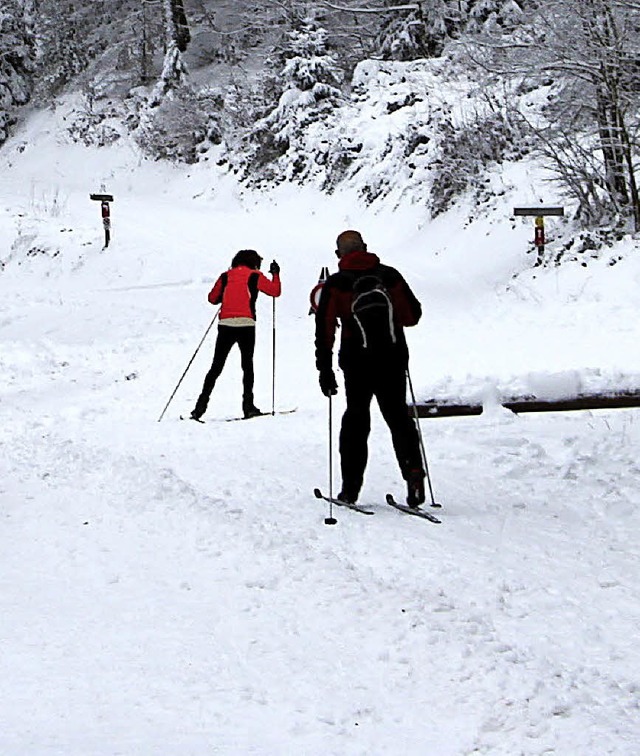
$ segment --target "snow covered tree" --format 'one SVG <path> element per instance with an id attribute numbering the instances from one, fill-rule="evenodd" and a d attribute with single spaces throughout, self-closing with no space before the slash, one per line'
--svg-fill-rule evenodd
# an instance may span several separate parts
<path id="1" fill-rule="evenodd" d="M 166 47 L 162 72 L 149 100 L 149 107 L 156 107 L 168 93 L 179 88 L 186 82 L 187 70 L 183 60 L 182 53 L 186 51 L 190 38 L 189 30 L 182 0 L 163 0 L 162 9 L 164 18 Z"/>
<path id="2" fill-rule="evenodd" d="M 505 28 L 518 22 L 522 13 L 523 0 L 423 0 L 415 4 L 414 8 L 399 5 L 391 0 L 386 0 L 389 7 L 379 38 L 378 45 L 383 58 L 399 60 L 411 60 L 422 57 L 437 57 L 441 55 L 448 41 L 461 38 L 461 34 L 481 31 L 494 26 Z"/>
<path id="3" fill-rule="evenodd" d="M 32 77 L 34 65 L 34 49 L 31 25 L 31 3 L 16 0 L 6 0 L 0 11 L 0 145 L 8 136 L 10 127 L 15 120 L 15 110 L 17 106 L 24 105 L 31 97 Z"/>
<path id="4" fill-rule="evenodd" d="M 186 66 L 182 57 L 190 40 L 190 34 L 182 0 L 163 0 L 162 5 L 166 45 L 162 72 L 147 101 L 141 109 L 139 125 L 136 131 L 136 137 L 143 150 L 154 157 L 192 163 L 197 160 L 199 147 L 203 142 L 218 143 L 221 137 L 215 115 L 220 103 L 216 94 L 206 90 L 198 92 L 188 84 Z"/>
<path id="5" fill-rule="evenodd" d="M 163 42 L 162 31 L 166 26 L 155 10 L 157 6 L 157 0 L 140 0 L 138 6 L 129 17 L 127 32 L 121 39 L 126 47 L 127 52 L 124 65 L 129 61 L 133 61 L 136 71 L 136 77 L 140 84 L 147 85 L 153 77 L 153 61 L 156 50 L 161 49 Z"/>
<path id="6" fill-rule="evenodd" d="M 285 89 L 291 90 L 296 89 L 304 92 L 316 89 L 320 90 L 319 99 L 332 93 L 332 86 L 340 84 L 342 76 L 335 59 L 328 50 L 326 30 L 318 25 L 311 19 L 305 19 L 299 29 L 292 30 L 288 35 L 289 41 L 288 48 L 284 53 L 284 67 L 281 73 Z"/>
<path id="7" fill-rule="evenodd" d="M 640 127 L 640 80 L 638 75 L 640 56 L 640 3 L 622 0 L 540 0 L 523 6 L 527 25 L 513 38 L 489 36 L 483 41 L 492 54 L 488 67 L 501 74 L 520 75 L 532 88 L 542 83 L 553 84 L 551 98 L 545 108 L 547 124 L 534 123 L 541 141 L 541 150 L 569 193 L 578 202 L 578 213 L 590 223 L 631 221 L 635 230 L 640 232 L 640 203 L 636 173 L 638 146 L 635 135 Z"/>
<path id="8" fill-rule="evenodd" d="M 76 75 L 85 70 L 89 63 L 104 46 L 96 32 L 100 24 L 95 7 L 86 2 L 74 2 L 70 0 L 38 0 L 37 7 L 36 27 L 38 55 L 38 95 L 45 99 L 58 94 Z"/>
<path id="9" fill-rule="evenodd" d="M 303 173 L 310 157 L 303 146 L 305 133 L 308 127 L 324 117 L 330 112 L 341 97 L 340 86 L 344 74 L 328 48 L 327 31 L 312 18 L 307 18 L 287 34 L 287 41 L 282 53 L 283 66 L 280 72 L 282 91 L 277 106 L 256 124 L 250 137 L 254 147 L 253 162 L 255 167 L 266 165 L 289 153 L 287 160 L 289 177 Z"/>

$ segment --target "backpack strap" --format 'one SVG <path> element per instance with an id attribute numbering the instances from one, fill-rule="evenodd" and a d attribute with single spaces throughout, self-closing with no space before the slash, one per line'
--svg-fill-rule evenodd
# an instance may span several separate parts
<path id="1" fill-rule="evenodd" d="M 366 271 L 356 279 L 353 285 L 353 293 L 351 307 L 353 318 L 360 332 L 362 343 L 365 349 L 385 342 L 390 345 L 394 345 L 397 341 L 395 329 L 393 302 L 381 276 L 372 271 Z"/>

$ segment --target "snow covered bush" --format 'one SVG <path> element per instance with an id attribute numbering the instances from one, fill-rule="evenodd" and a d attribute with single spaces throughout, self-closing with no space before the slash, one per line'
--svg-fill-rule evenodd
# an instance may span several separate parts
<path id="1" fill-rule="evenodd" d="M 590 262 L 599 259 L 610 252 L 615 246 L 625 238 L 625 230 L 618 227 L 603 227 L 594 229 L 586 229 L 572 234 L 558 245 L 560 246 L 550 255 L 546 255 L 541 266 L 546 267 L 557 266 L 569 262 L 577 262 L 583 267 L 587 267 Z M 609 259 L 609 265 L 614 265 L 623 258 L 619 255 L 612 255 Z"/>
<path id="2" fill-rule="evenodd" d="M 497 110 L 475 114 L 466 122 L 455 124 L 451 118 L 443 118 L 440 124 L 438 138 L 440 157 L 432 167 L 434 171 L 431 192 L 431 209 L 433 217 L 448 209 L 464 190 L 470 188 L 476 191 L 482 190 L 482 178 L 488 166 L 499 163 L 508 158 L 514 160 L 524 156 L 530 148 L 524 137 L 521 120 L 512 121 L 503 111 Z"/>
<path id="3" fill-rule="evenodd" d="M 486 168 L 508 157 L 518 157 L 524 148 L 519 122 L 512 122 L 504 111 L 485 91 L 480 92 L 467 76 L 453 70 L 444 59 L 407 62 L 369 61 L 361 63 L 354 72 L 352 101 L 340 111 L 340 124 L 326 138 L 329 148 L 325 186 L 331 187 L 344 180 L 357 188 L 365 201 L 370 203 L 389 195 L 397 203 L 405 198 L 424 203 L 433 215 L 443 212 L 464 191 L 470 188 L 481 189 Z"/>
<path id="4" fill-rule="evenodd" d="M 94 90 L 90 86 L 85 92 L 80 107 L 71 111 L 67 119 L 68 123 L 67 132 L 75 142 L 80 142 L 88 146 L 108 146 L 120 139 L 123 128 L 122 123 L 126 114 L 123 108 L 110 99 L 96 97 Z"/>
<path id="5" fill-rule="evenodd" d="M 184 86 L 171 92 L 154 107 L 143 105 L 140 111 L 139 123 L 134 133 L 136 140 L 145 153 L 155 159 L 166 159 L 178 162 L 195 163 L 201 151 L 205 150 L 208 145 L 221 143 L 222 135 L 219 122 L 222 101 L 219 95 L 207 89 L 197 92 L 189 87 Z"/>

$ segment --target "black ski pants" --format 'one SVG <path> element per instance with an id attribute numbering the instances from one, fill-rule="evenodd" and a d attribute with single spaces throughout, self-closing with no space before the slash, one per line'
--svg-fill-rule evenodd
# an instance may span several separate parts
<path id="1" fill-rule="evenodd" d="M 218 328 L 218 334 L 215 346 L 212 364 L 205 378 L 202 390 L 196 404 L 194 412 L 199 416 L 203 415 L 206 410 L 210 396 L 217 380 L 222 372 L 231 348 L 237 343 L 240 350 L 242 372 L 243 370 L 243 407 L 253 405 L 254 370 L 253 365 L 253 358 L 255 343 L 255 326 L 227 326 L 220 324 Z"/>
<path id="2" fill-rule="evenodd" d="M 340 437 L 340 450 L 343 491 L 352 500 L 356 499 L 361 488 L 368 457 L 368 438 L 370 431 L 370 407 L 373 396 L 376 397 L 381 413 L 391 433 L 393 448 L 404 480 L 410 471 L 422 469 L 419 437 L 414 421 L 410 418 L 406 402 L 406 365 L 404 360 L 371 361 L 365 358 L 342 366 L 344 375 L 346 399 L 346 410 L 343 416 Z"/>

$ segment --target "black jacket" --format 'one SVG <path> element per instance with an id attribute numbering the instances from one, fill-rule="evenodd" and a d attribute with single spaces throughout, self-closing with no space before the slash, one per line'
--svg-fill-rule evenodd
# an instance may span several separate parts
<path id="1" fill-rule="evenodd" d="M 381 279 L 393 304 L 396 344 L 390 358 L 408 364 L 408 351 L 403 328 L 417 324 L 422 314 L 421 305 L 400 273 L 394 268 L 381 264 L 377 256 L 368 252 L 356 251 L 343 256 L 339 262 L 339 271 L 328 278 L 323 287 L 316 316 L 316 365 L 319 371 L 331 369 L 333 349 L 338 322 L 342 327 L 339 362 L 343 369 L 364 357 L 364 349 L 358 336 L 356 324 L 351 311 L 354 281 L 360 276 L 374 274 Z"/>

